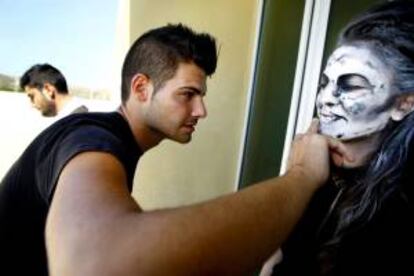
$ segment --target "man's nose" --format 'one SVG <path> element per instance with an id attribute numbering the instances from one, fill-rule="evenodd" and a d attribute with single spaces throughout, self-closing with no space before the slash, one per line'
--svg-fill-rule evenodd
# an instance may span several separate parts
<path id="1" fill-rule="evenodd" d="M 207 115 L 207 111 L 203 98 L 200 96 L 196 97 L 194 99 L 192 110 L 192 116 L 194 117 L 201 118 L 205 118 Z"/>

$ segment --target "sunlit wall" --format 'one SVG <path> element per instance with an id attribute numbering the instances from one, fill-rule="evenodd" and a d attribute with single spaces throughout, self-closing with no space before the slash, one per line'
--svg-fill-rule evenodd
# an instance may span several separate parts
<path id="1" fill-rule="evenodd" d="M 187 145 L 181 145 L 170 141 L 166 141 L 156 148 L 146 153 L 139 163 L 138 170 L 136 175 L 134 195 L 142 206 L 147 209 L 191 203 L 221 195 L 236 190 L 237 167 L 244 121 L 255 36 L 256 24 L 260 1 L 250 0 L 225 1 L 219 0 L 202 1 L 186 0 L 130 0 L 129 4 L 130 32 L 130 43 L 148 29 L 171 23 L 183 22 L 198 31 L 208 32 L 216 36 L 220 50 L 218 67 L 215 75 L 208 82 L 208 89 L 206 100 L 209 116 L 205 119 L 199 122 L 191 143 Z"/>

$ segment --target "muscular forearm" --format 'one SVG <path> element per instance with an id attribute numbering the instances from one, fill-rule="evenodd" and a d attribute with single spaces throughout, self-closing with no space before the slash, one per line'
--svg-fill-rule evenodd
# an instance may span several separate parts
<path id="1" fill-rule="evenodd" d="M 238 193 L 220 198 L 204 203 L 188 207 L 139 214 L 133 220 L 125 219 L 128 223 L 133 222 L 123 236 L 131 239 L 127 244 L 137 248 L 136 256 L 124 256 L 125 260 L 130 258 L 132 265 L 134 257 L 139 259 L 133 267 L 145 275 L 248 275 L 253 270 L 258 268 L 265 260 L 281 243 L 287 236 L 296 222 L 300 217 L 313 191 L 302 176 L 296 173 L 292 173 L 287 176 L 276 179 L 269 180 L 264 183 L 253 186 Z"/>
<path id="2" fill-rule="evenodd" d="M 49 213 L 46 231 L 47 245 L 51 275 L 198 275 L 248 275 L 251 270 L 257 268 L 286 237 L 300 217 L 317 185 L 316 181 L 302 174 L 300 170 L 293 169 L 285 176 L 258 184 L 239 192 L 200 204 L 186 207 L 148 212 L 143 212 L 129 194 L 125 184 L 125 176 L 117 160 L 105 154 L 84 154 L 77 158 L 78 162 L 72 161 L 61 175 Z M 99 163 L 102 172 L 91 174 L 89 166 L 95 162 Z"/>

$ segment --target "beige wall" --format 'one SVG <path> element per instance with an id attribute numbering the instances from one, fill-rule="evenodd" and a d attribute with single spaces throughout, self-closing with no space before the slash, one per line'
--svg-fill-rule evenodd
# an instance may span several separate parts
<path id="1" fill-rule="evenodd" d="M 130 0 L 130 44 L 146 30 L 170 23 L 176 23 L 181 22 L 190 26 L 197 31 L 204 31 L 213 34 L 217 39 L 220 50 L 217 70 L 213 78 L 208 81 L 208 90 L 206 100 L 209 116 L 200 122 L 191 143 L 187 145 L 183 145 L 168 141 L 164 141 L 160 146 L 146 153 L 140 162 L 137 171 L 133 194 L 144 209 L 148 209 L 192 203 L 236 190 L 236 181 L 237 169 L 247 98 L 259 1 L 249 0 Z"/>

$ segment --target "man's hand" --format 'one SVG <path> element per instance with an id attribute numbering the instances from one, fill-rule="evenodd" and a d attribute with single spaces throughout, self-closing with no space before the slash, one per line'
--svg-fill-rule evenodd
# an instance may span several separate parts
<path id="1" fill-rule="evenodd" d="M 345 146 L 337 140 L 317 134 L 319 121 L 314 119 L 306 133 L 297 135 L 294 139 L 290 153 L 288 164 L 288 171 L 298 171 L 304 174 L 313 183 L 320 185 L 326 182 L 329 175 L 330 163 L 329 157 L 331 151 L 335 165 L 339 166 L 343 163 L 345 159 L 352 160 L 352 157 L 345 152 Z"/>
<path id="2" fill-rule="evenodd" d="M 350 162 L 354 162 L 355 160 L 353 156 L 351 154 L 346 148 L 344 144 L 340 142 L 340 141 L 333 138 L 326 138 L 328 139 L 328 143 L 331 159 L 333 163 L 336 167 L 342 167 L 346 164 Z"/>

